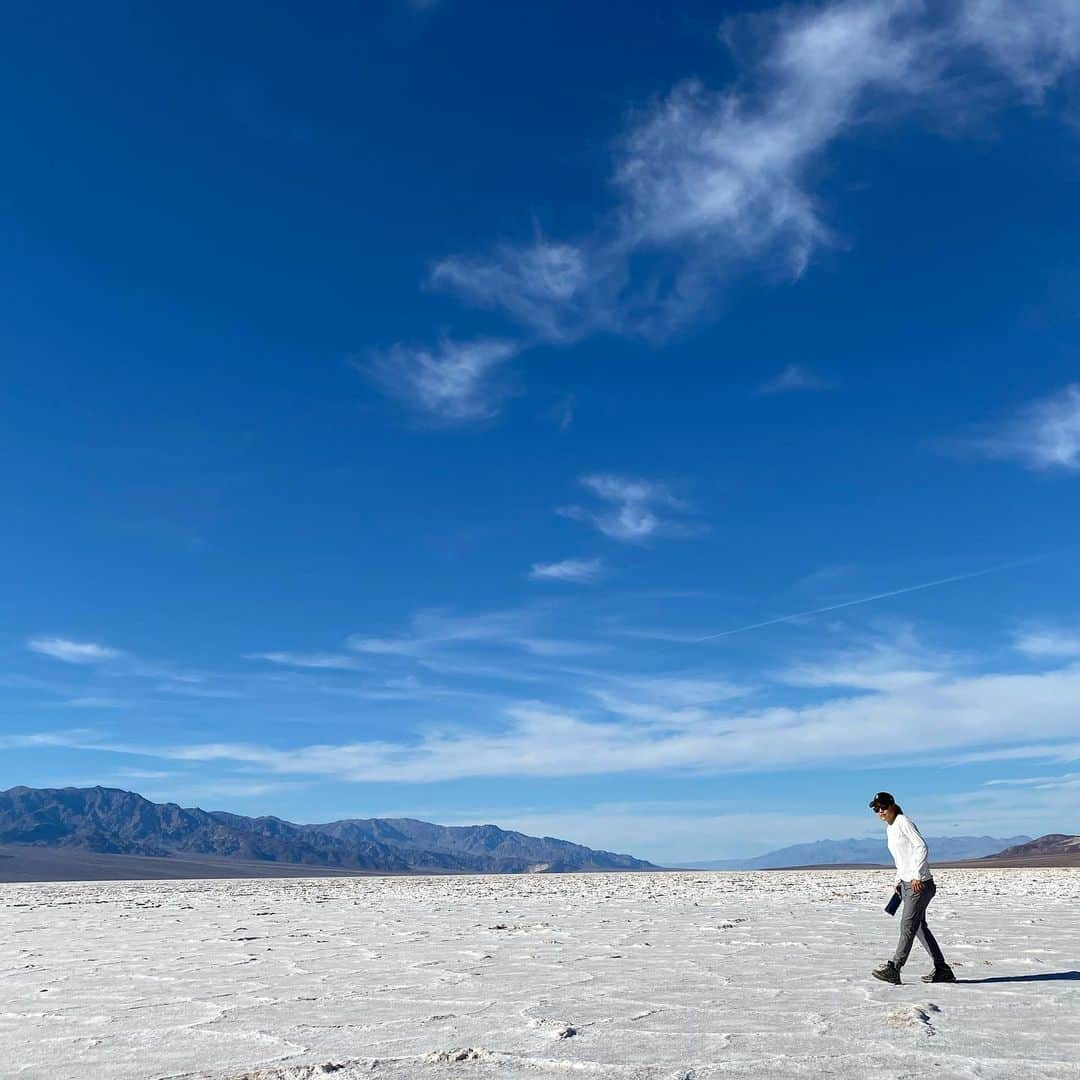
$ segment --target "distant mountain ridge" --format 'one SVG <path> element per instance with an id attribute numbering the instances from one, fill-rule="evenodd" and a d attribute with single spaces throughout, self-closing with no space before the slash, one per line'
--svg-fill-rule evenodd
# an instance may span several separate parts
<path id="1" fill-rule="evenodd" d="M 751 858 L 731 860 L 716 860 L 687 864 L 693 868 L 741 870 L 858 863 L 892 865 L 893 861 L 883 838 L 828 839 L 791 846 Z M 979 837 L 926 837 L 932 863 L 937 862 L 984 858 L 1015 846 L 1030 844 L 1031 837 L 1022 835 L 1007 838 Z"/>
<path id="2" fill-rule="evenodd" d="M 1064 834 L 1048 834 L 1035 840 L 1012 846 L 995 854 L 989 858 L 1012 859 L 1023 859 L 1033 857 L 1073 857 L 1080 856 L 1080 836 Z"/>
<path id="3" fill-rule="evenodd" d="M 447 827 L 410 819 L 357 819 L 310 825 L 295 824 L 275 817 L 251 818 L 225 812 L 154 803 L 137 794 L 112 787 L 40 789 L 17 787 L 0 792 L 0 844 L 73 849 L 98 853 L 163 857 L 182 854 L 382 872 L 530 873 L 545 872 L 655 870 L 659 867 L 628 855 L 599 851 L 551 837 L 538 838 L 488 825 Z"/>

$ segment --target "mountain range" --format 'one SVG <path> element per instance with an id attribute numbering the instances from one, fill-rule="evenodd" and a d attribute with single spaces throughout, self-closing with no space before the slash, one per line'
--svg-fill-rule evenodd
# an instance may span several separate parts
<path id="1" fill-rule="evenodd" d="M 376 873 L 515 873 L 654 870 L 659 867 L 627 855 L 599 851 L 551 837 L 536 838 L 490 825 L 442 826 L 411 819 L 355 819 L 308 825 L 295 824 L 275 817 L 250 818 L 230 813 L 154 803 L 133 792 L 103 787 L 48 789 L 15 788 L 0 792 L 0 845 L 30 846 L 109 855 L 154 857 L 196 856 L 247 862 L 266 862 Z"/>
<path id="2" fill-rule="evenodd" d="M 795 845 L 750 858 L 696 862 L 689 864 L 692 868 L 737 870 L 764 869 L 804 866 L 850 864 L 872 864 L 893 865 L 884 836 L 871 838 L 829 839 Z M 926 837 L 933 863 L 985 858 L 1014 847 L 1031 843 L 1031 836 L 1004 837 Z"/>
<path id="3" fill-rule="evenodd" d="M 1048 834 L 1035 840 L 1010 847 L 995 854 L 990 858 L 1004 860 L 1022 860 L 1048 858 L 1074 860 L 1080 865 L 1080 836 L 1067 834 Z"/>
<path id="4" fill-rule="evenodd" d="M 0 880 L 59 880 L 158 877 L 292 876 L 308 874 L 463 873 L 520 873 L 657 870 L 662 868 L 632 856 L 602 851 L 550 837 L 534 837 L 492 825 L 444 826 L 407 818 L 348 819 L 321 824 L 296 824 L 272 816 L 252 818 L 225 812 L 154 803 L 130 791 L 104 787 L 48 789 L 17 787 L 0 792 Z M 933 864 L 978 860 L 982 865 L 1080 865 L 1080 836 L 1053 834 L 1033 840 L 1029 837 L 927 837 Z M 802 843 L 750 858 L 683 863 L 688 868 L 719 870 L 757 870 L 800 866 L 892 865 L 883 836 Z"/>

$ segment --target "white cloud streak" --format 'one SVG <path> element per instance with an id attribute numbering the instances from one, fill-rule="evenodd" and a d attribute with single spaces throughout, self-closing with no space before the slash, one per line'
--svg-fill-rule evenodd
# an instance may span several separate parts
<path id="1" fill-rule="evenodd" d="M 359 634 L 352 635 L 345 641 L 348 648 L 357 652 L 381 655 L 414 657 L 427 655 L 444 647 L 478 642 L 508 644 L 519 640 L 524 629 L 532 623 L 519 612 L 493 612 L 471 616 L 455 616 L 436 611 L 426 611 L 413 616 L 411 633 L 394 637 L 372 637 Z"/>
<path id="2" fill-rule="evenodd" d="M 998 761 L 1039 760 L 1050 762 L 1067 763 L 1080 760 L 1080 743 L 1054 742 L 1026 744 L 973 752 L 957 756 L 951 759 L 949 764 L 960 765 Z"/>
<path id="3" fill-rule="evenodd" d="M 1016 638 L 1015 643 L 1017 650 L 1032 658 L 1043 659 L 1061 659 L 1080 658 L 1080 632 L 1043 627 L 1027 629 Z"/>
<path id="4" fill-rule="evenodd" d="M 569 656 L 596 652 L 601 647 L 596 644 L 547 636 L 538 629 L 540 621 L 539 614 L 529 610 L 508 610 L 468 616 L 457 616 L 438 611 L 421 612 L 414 616 L 410 633 L 393 637 L 373 637 L 360 634 L 351 635 L 346 642 L 347 647 L 356 652 L 380 656 L 409 658 L 429 663 L 434 656 L 460 649 L 515 650 L 538 656 Z"/>
<path id="5" fill-rule="evenodd" d="M 520 249 L 504 245 L 490 258 L 449 257 L 436 264 L 431 273 L 432 283 L 449 287 L 483 306 L 502 308 L 544 340 L 557 343 L 568 343 L 581 336 L 582 326 L 592 319 L 588 298 L 596 285 L 591 279 L 592 270 L 587 253 L 573 244 L 554 244 L 539 238 L 531 247 Z"/>
<path id="6" fill-rule="evenodd" d="M 783 7 L 758 20 L 760 49 L 737 85 L 715 92 L 696 80 L 685 80 L 633 120 L 619 145 L 612 176 L 619 199 L 608 219 L 577 241 L 555 241 L 542 236 L 524 247 L 502 244 L 489 256 L 454 256 L 436 263 L 431 279 L 482 305 L 502 308 L 544 342 L 566 343 L 602 329 L 656 336 L 699 314 L 731 275 L 757 266 L 796 279 L 831 235 L 812 185 L 813 168 L 836 142 L 866 126 L 888 122 L 901 112 L 919 110 L 939 116 L 995 106 L 1013 95 L 1035 103 L 1080 60 L 1080 8 L 1071 0 L 965 0 L 935 7 L 919 0 L 845 0 L 823 6 Z M 962 71 L 971 99 L 957 104 Z"/>
<path id="7" fill-rule="evenodd" d="M 659 535 L 690 535 L 701 530 L 701 526 L 689 523 L 684 516 L 688 509 L 686 504 L 672 495 L 663 485 L 641 479 L 612 474 L 589 474 L 580 478 L 580 484 L 606 506 L 600 509 L 571 505 L 559 508 L 557 512 L 564 517 L 590 523 L 609 538 L 624 542 L 641 543 Z"/>
<path id="8" fill-rule="evenodd" d="M 961 659 L 939 650 L 923 650 L 911 635 L 903 635 L 898 641 L 884 642 L 876 641 L 852 650 L 842 651 L 822 661 L 793 663 L 778 673 L 778 681 L 792 686 L 810 689 L 838 689 L 891 693 L 912 690 L 932 684 L 959 667 Z"/>
<path id="9" fill-rule="evenodd" d="M 977 47 L 1021 89 L 1028 100 L 1037 103 L 1042 101 L 1047 91 L 1080 62 L 1080 10 L 1074 0 L 966 0 L 959 8 L 960 14 L 957 25 L 960 41 Z"/>
<path id="10" fill-rule="evenodd" d="M 974 445 L 989 457 L 1015 460 L 1029 468 L 1037 470 L 1063 469 L 1069 471 L 1080 471 L 1080 384 L 1074 383 L 1063 388 L 1060 392 L 1029 405 L 1014 419 L 993 436 Z"/>
<path id="11" fill-rule="evenodd" d="M 83 748 L 91 741 L 98 737 L 98 733 L 90 729 L 68 729 L 64 731 L 0 735 L 0 749 L 68 748 L 73 747 Z"/>
<path id="12" fill-rule="evenodd" d="M 615 203 L 582 236 L 552 239 L 537 229 L 530 244 L 499 243 L 487 254 L 452 254 L 433 263 L 430 281 L 481 307 L 502 311 L 528 331 L 524 341 L 443 342 L 438 349 L 396 345 L 366 368 L 379 387 L 434 419 L 459 425 L 496 416 L 507 389 L 495 376 L 520 349 L 536 343 L 567 345 L 600 331 L 659 339 L 710 309 L 731 279 L 751 272 L 790 281 L 801 277 L 819 249 L 834 242 L 814 180 L 823 159 L 839 141 L 908 114 L 928 115 L 939 130 L 955 118 L 984 113 L 1016 99 L 1035 105 L 1080 63 L 1080 7 L 1072 0 L 959 0 L 937 5 L 920 0 L 839 0 L 822 5 L 780 6 L 741 24 L 754 28 L 755 48 L 739 79 L 719 91 L 689 78 L 634 115 L 618 142 L 611 169 Z M 810 388 L 790 370 L 782 389 Z"/>
<path id="13" fill-rule="evenodd" d="M 423 683 L 411 675 L 397 679 L 388 679 L 372 685 L 358 687 L 322 686 L 323 693 L 371 701 L 402 702 L 433 701 L 451 699 L 474 700 L 485 700 L 491 698 L 491 694 Z"/>
<path id="14" fill-rule="evenodd" d="M 506 340 L 479 339 L 466 342 L 443 340 L 437 350 L 400 345 L 378 354 L 363 370 L 382 390 L 431 418 L 452 424 L 486 420 L 496 416 L 508 389 L 495 378 L 496 372 L 520 350 L 517 344 Z"/>
<path id="15" fill-rule="evenodd" d="M 690 729 L 711 721 L 716 715 L 717 706 L 750 693 L 750 688 L 721 679 L 683 676 L 655 676 L 631 678 L 611 678 L 608 685 L 594 689 L 591 694 L 607 713 L 641 724 L 661 729 Z"/>
<path id="16" fill-rule="evenodd" d="M 100 696 L 84 696 L 65 700 L 62 704 L 66 707 L 74 708 L 107 709 L 125 708 L 129 706 L 128 702 L 115 698 Z"/>
<path id="17" fill-rule="evenodd" d="M 764 395 L 770 395 L 782 393 L 824 389 L 828 384 L 812 371 L 798 364 L 788 364 L 782 371 L 758 387 L 758 393 Z"/>
<path id="18" fill-rule="evenodd" d="M 125 655 L 122 651 L 100 644 L 74 641 L 59 637 L 38 636 L 28 640 L 27 647 L 32 651 L 67 663 L 82 664 L 95 664 L 117 659 Z"/>
<path id="19" fill-rule="evenodd" d="M 244 654 L 244 659 L 262 661 L 276 665 L 303 669 L 324 670 L 357 670 L 366 667 L 357 658 L 343 654 L 325 653 L 302 653 L 277 651 L 271 652 Z"/>
<path id="20" fill-rule="evenodd" d="M 1031 777 L 1000 779 L 986 781 L 986 786 L 1007 786 L 1030 787 L 1041 790 L 1049 790 L 1080 787 L 1080 773 L 1065 773 L 1067 774 L 1046 775 Z"/>
<path id="21" fill-rule="evenodd" d="M 602 558 L 583 559 L 579 558 L 571 558 L 551 563 L 533 563 L 528 576 L 534 580 L 585 584 L 596 581 L 603 573 L 604 567 Z"/>
<path id="22" fill-rule="evenodd" d="M 672 696 L 648 685 L 635 694 L 630 686 L 592 711 L 572 710 L 539 701 L 518 702 L 486 720 L 484 728 L 432 728 L 412 738 L 282 747 L 227 742 L 172 746 L 134 745 L 82 738 L 69 740 L 70 745 L 178 761 L 227 762 L 256 767 L 270 774 L 322 776 L 357 782 L 427 783 L 485 777 L 563 777 L 642 772 L 710 774 L 889 762 L 890 768 L 918 762 L 1040 756 L 1064 760 L 1075 753 L 1075 704 L 1080 697 L 1080 664 L 1036 673 L 969 673 L 929 668 L 918 677 L 884 678 L 879 662 L 870 656 L 867 675 L 859 674 L 857 662 L 844 658 L 843 671 L 820 682 L 844 691 L 822 702 L 798 706 L 736 707 L 733 688 L 701 681 Z M 906 733 L 902 749 L 883 734 L 898 729 Z M 862 688 L 853 695 L 846 684 Z"/>
<path id="23" fill-rule="evenodd" d="M 242 692 L 223 688 L 211 688 L 185 682 L 160 683 L 156 688 L 158 692 L 173 696 L 196 699 L 221 700 L 238 700 L 248 696 Z"/>

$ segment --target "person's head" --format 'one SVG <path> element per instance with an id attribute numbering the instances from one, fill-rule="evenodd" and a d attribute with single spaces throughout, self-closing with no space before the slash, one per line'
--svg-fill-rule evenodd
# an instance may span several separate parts
<path id="1" fill-rule="evenodd" d="M 902 813 L 902 809 L 895 801 L 892 795 L 887 792 L 878 792 L 870 802 L 869 805 L 879 819 L 891 825 L 897 816 Z"/>

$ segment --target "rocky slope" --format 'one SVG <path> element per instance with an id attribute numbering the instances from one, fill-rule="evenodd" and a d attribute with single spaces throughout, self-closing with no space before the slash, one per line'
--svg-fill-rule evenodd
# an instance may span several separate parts
<path id="1" fill-rule="evenodd" d="M 1031 857 L 1065 857 L 1080 856 L 1080 836 L 1065 834 L 1048 834 L 1040 838 L 1006 848 L 990 857 L 997 859 L 1023 859 Z"/>
<path id="2" fill-rule="evenodd" d="M 132 792 L 108 788 L 35 789 L 18 787 L 0 793 L 0 844 L 58 847 L 101 853 L 161 857 L 184 854 L 383 872 L 439 872 L 502 873 L 656 869 L 650 864 L 629 856 L 594 850 L 562 840 L 532 837 L 491 825 L 447 827 L 409 819 L 360 819 L 313 825 L 294 824 L 275 817 L 250 818 L 229 813 L 153 803 Z"/>

